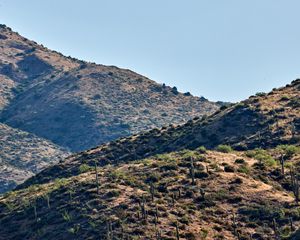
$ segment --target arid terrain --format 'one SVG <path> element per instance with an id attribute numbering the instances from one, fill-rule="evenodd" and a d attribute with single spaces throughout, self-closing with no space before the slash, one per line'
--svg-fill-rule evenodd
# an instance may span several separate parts
<path id="1" fill-rule="evenodd" d="M 300 80 L 295 80 L 291 84 L 268 93 L 259 93 L 242 102 L 221 109 L 211 116 L 193 119 L 183 125 L 164 127 L 117 140 L 71 156 L 60 163 L 46 169 L 0 198 L 0 239 L 186 239 L 299 239 L 300 212 L 299 201 L 300 137 Z"/>
<path id="2" fill-rule="evenodd" d="M 0 192 L 7 191 L 33 174 L 54 163 L 73 152 L 83 151 L 113 140 L 153 128 L 171 124 L 179 124 L 195 117 L 210 114 L 217 110 L 224 103 L 213 103 L 202 97 L 195 97 L 188 93 L 183 94 L 177 91 L 176 87 L 172 88 L 163 84 L 159 84 L 147 78 L 129 70 L 82 61 L 60 54 L 21 36 L 4 25 L 0 25 L 0 105 L 1 141 L 9 136 L 9 140 L 1 142 L 0 155 L 1 168 L 6 170 L 1 172 Z M 20 135 L 26 135 L 26 140 L 21 140 Z"/>

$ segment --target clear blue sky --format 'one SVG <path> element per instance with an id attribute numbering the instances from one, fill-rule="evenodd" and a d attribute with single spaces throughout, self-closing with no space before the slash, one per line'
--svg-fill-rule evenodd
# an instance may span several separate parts
<path id="1" fill-rule="evenodd" d="M 131 69 L 161 83 L 165 83 L 172 86 L 177 86 L 179 90 L 184 92 L 189 91 L 198 96 L 202 95 L 212 100 L 237 101 L 245 98 L 259 91 L 267 91 L 285 84 L 300 76 L 300 19 L 299 15 L 300 5 L 300 0 L 225 0 L 121 0 L 0 0 L 0 21 L 27 37 L 65 54 L 81 59 L 108 65 L 113 65 Z"/>

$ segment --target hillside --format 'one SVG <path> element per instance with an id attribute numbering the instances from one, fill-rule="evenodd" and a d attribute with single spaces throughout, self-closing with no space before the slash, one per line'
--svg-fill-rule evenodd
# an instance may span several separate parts
<path id="1" fill-rule="evenodd" d="M 150 157 L 146 159 L 121 164 L 109 165 L 96 169 L 84 164 L 80 165 L 80 174 L 69 178 L 59 178 L 49 183 L 34 185 L 27 188 L 9 193 L 0 198 L 0 239 L 215 239 L 275 239 L 279 237 L 287 237 L 300 226 L 299 207 L 290 191 L 283 187 L 290 188 L 288 173 L 284 182 L 280 176 L 279 166 L 271 156 L 274 151 L 264 152 L 265 160 L 257 160 L 258 155 L 254 154 L 256 158 L 248 157 L 254 153 L 248 152 L 231 152 L 227 153 L 212 151 L 207 151 L 200 148 L 195 151 L 188 150 Z M 299 171 L 300 158 L 299 154 L 289 159 L 289 167 L 293 163 Z"/>
<path id="2" fill-rule="evenodd" d="M 6 194 L 0 200 L 0 239 L 96 239 L 260 239 L 299 239 L 300 213 L 299 177 L 300 163 L 299 113 L 300 80 L 296 80 L 282 88 L 276 89 L 267 94 L 260 93 L 238 104 L 222 109 L 209 117 L 193 120 L 183 125 L 165 127 L 118 140 L 69 157 L 62 162 L 46 169 L 19 186 L 16 190 Z"/>
<path id="3" fill-rule="evenodd" d="M 239 103 L 229 107 L 224 107 L 219 111 L 209 117 L 199 118 L 188 121 L 185 125 L 164 127 L 161 129 L 154 129 L 139 135 L 135 135 L 115 141 L 75 155 L 68 158 L 62 163 L 47 169 L 28 181 L 25 185 L 37 182 L 49 181 L 49 179 L 62 176 L 70 176 L 78 174 L 78 168 L 83 162 L 92 164 L 95 160 L 100 165 L 113 164 L 137 159 L 141 159 L 152 155 L 187 149 L 194 149 L 200 146 L 204 146 L 211 149 L 221 144 L 228 144 L 237 150 L 244 150 L 253 149 L 258 147 L 271 148 L 281 144 L 291 144 L 300 145 L 300 80 L 296 80 L 285 87 L 275 89 L 271 92 L 267 94 L 259 94 Z"/>
<path id="4" fill-rule="evenodd" d="M 4 25 L 0 25 L 0 100 L 0 121 L 8 125 L 32 133 L 43 138 L 48 139 L 56 144 L 74 151 L 82 151 L 112 140 L 146 130 L 170 124 L 180 124 L 194 117 L 212 113 L 220 107 L 221 103 L 213 103 L 203 98 L 195 97 L 188 93 L 183 94 L 178 92 L 176 88 L 172 88 L 155 82 L 132 71 L 111 66 L 98 65 L 63 56 L 21 36 Z"/>
<path id="5" fill-rule="evenodd" d="M 14 187 L 45 168 L 62 160 L 68 155 L 67 151 L 52 143 L 44 139 L 39 138 L 33 135 L 17 129 L 14 129 L 4 124 L 0 124 L 0 194 L 8 190 L 10 190 Z"/>

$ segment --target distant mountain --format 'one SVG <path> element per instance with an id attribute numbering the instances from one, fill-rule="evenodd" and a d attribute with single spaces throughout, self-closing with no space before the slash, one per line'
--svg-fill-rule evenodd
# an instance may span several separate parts
<path id="1" fill-rule="evenodd" d="M 0 194 L 11 189 L 25 180 L 47 167 L 64 159 L 69 154 L 66 150 L 44 139 L 39 138 L 32 134 L 27 133 L 18 129 L 14 129 L 4 124 L 0 123 L 0 190 Z"/>
<path id="2" fill-rule="evenodd" d="M 77 60 L 73 58 L 63 56 L 21 36 L 4 25 L 0 26 L 0 105 L 3 109 L 0 115 L 1 121 L 12 127 L 20 129 L 50 140 L 56 144 L 74 151 L 81 151 L 115 139 L 153 128 L 171 124 L 179 124 L 195 117 L 210 114 L 218 109 L 223 104 L 210 102 L 204 98 L 195 97 L 188 93 L 183 94 L 178 92 L 176 88 L 159 84 L 145 77 L 131 71 L 111 66 L 104 66 Z"/>
<path id="3" fill-rule="evenodd" d="M 235 105 L 223 108 L 211 116 L 192 120 L 183 125 L 165 127 L 114 141 L 69 157 L 60 163 L 48 168 L 31 178 L 11 192 L 0 198 L 0 239 L 167 239 L 210 240 L 257 239 L 261 240 L 278 239 L 298 239 L 300 222 L 299 212 L 300 192 L 299 182 L 300 160 L 300 80 L 296 80 L 285 87 L 274 90 L 267 94 L 261 93 Z"/>

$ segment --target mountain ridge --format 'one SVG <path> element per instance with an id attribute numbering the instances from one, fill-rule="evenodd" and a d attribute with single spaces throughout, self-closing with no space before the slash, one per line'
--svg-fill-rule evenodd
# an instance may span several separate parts
<path id="1" fill-rule="evenodd" d="M 7 98 L 2 101 L 6 101 L 0 116 L 1 121 L 13 127 L 18 128 L 44 138 L 48 139 L 57 144 L 75 151 L 81 151 L 115 139 L 155 127 L 160 127 L 169 123 L 178 124 L 199 115 L 210 114 L 219 108 L 223 103 L 213 103 L 203 98 L 195 97 L 188 93 L 184 94 L 178 92 L 176 86 L 172 88 L 155 82 L 132 71 L 115 67 L 94 64 L 71 58 L 50 50 L 13 32 L 7 27 L 2 27 L 2 43 L 1 47 L 2 51 L 1 55 L 2 62 L 0 72 L 5 79 L 9 78 L 10 82 L 6 84 L 6 95 L 13 100 L 7 103 Z M 78 136 L 82 136 L 85 140 L 77 141 Z"/>
<path id="2" fill-rule="evenodd" d="M 182 123 L 197 115 L 209 114 L 218 109 L 224 103 L 213 103 L 204 98 L 195 97 L 188 93 L 182 94 L 175 87 L 171 88 L 163 84 L 159 84 L 130 70 L 126 69 L 87 62 L 70 57 L 49 49 L 20 35 L 5 25 L 0 25 L 0 122 L 11 128 L 5 127 L 5 134 L 19 139 L 17 132 L 28 133 L 32 134 L 32 144 L 42 151 L 43 141 L 48 141 L 50 145 L 64 156 L 71 152 L 82 151 L 133 133 L 165 125 Z M 0 150 L 7 152 L 8 148 L 14 158 L 8 157 L 12 162 L 16 158 L 23 159 L 23 155 L 30 155 L 23 146 L 11 141 L 2 145 Z M 23 180 L 32 175 L 31 169 L 24 169 L 24 174 L 21 173 L 22 165 L 18 172 L 18 176 L 24 176 Z M 46 165 L 33 157 L 31 164 L 35 165 L 34 161 L 42 164 L 36 168 L 42 170 Z M 9 184 L 3 172 L 3 186 Z M 57 162 L 58 158 L 54 155 L 55 162 L 48 158 L 52 164 Z M 39 148 L 36 139 L 42 140 Z M 3 155 L 0 160 L 8 162 Z M 11 184 L 11 173 L 8 178 Z M 16 183 L 22 183 L 21 178 Z M 29 138 L 25 141 L 29 144 Z M 35 151 L 28 147 L 29 151 Z"/>

